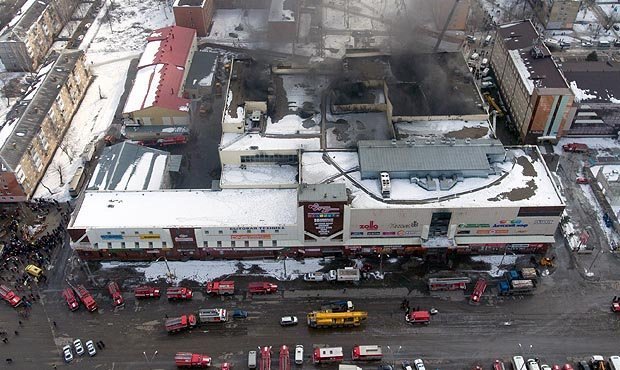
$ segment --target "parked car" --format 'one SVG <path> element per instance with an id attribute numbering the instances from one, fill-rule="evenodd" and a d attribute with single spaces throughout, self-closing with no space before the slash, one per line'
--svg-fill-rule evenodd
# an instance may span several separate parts
<path id="1" fill-rule="evenodd" d="M 315 272 L 311 273 L 306 273 L 304 276 L 304 281 L 323 281 L 324 279 L 324 274 L 320 272 Z"/>
<path id="2" fill-rule="evenodd" d="M 66 345 L 62 348 L 63 352 L 64 360 L 66 363 L 70 363 L 73 359 L 73 355 L 72 353 L 71 346 L 70 345 Z"/>
<path id="3" fill-rule="evenodd" d="M 552 370 L 550 366 L 546 364 L 542 364 L 541 366 L 540 364 L 540 370 Z"/>
<path id="4" fill-rule="evenodd" d="M 80 356 L 82 356 L 85 352 L 84 348 L 80 339 L 75 339 L 73 343 L 75 350 L 76 353 Z"/>
<path id="5" fill-rule="evenodd" d="M 377 370 L 393 370 L 393 367 L 389 364 L 382 364 L 378 366 Z"/>
<path id="6" fill-rule="evenodd" d="M 247 318 L 248 316 L 248 312 L 240 309 L 234 309 L 232 316 L 234 318 Z"/>
<path id="7" fill-rule="evenodd" d="M 304 364 L 303 363 L 304 348 L 303 345 L 296 345 L 295 350 L 295 356 L 294 358 L 295 364 L 300 365 Z"/>
<path id="8" fill-rule="evenodd" d="M 413 370 L 412 366 L 411 366 L 410 362 L 405 360 L 405 361 L 402 362 L 402 369 L 405 370 Z"/>
<path id="9" fill-rule="evenodd" d="M 580 361 L 578 364 L 579 369 L 582 370 L 592 370 L 590 366 L 587 362 L 588 361 Z"/>
<path id="10" fill-rule="evenodd" d="M 502 360 L 495 360 L 493 366 L 493 370 L 505 370 L 505 366 Z"/>
<path id="11" fill-rule="evenodd" d="M 528 359 L 526 363 L 527 365 L 528 370 L 541 370 L 539 366 L 537 361 L 534 359 Z"/>
<path id="12" fill-rule="evenodd" d="M 87 340 L 89 341 L 85 342 L 86 348 L 88 353 L 91 357 L 96 355 L 97 352 L 96 351 L 94 344 L 92 340 Z"/>
<path id="13" fill-rule="evenodd" d="M 582 47 L 586 47 L 588 48 L 593 47 L 593 43 L 589 41 L 582 41 L 581 44 Z"/>
<path id="14" fill-rule="evenodd" d="M 416 370 L 425 370 L 425 367 L 422 359 L 416 359 L 415 358 L 414 363 Z"/>
<path id="15" fill-rule="evenodd" d="M 281 326 L 291 326 L 296 325 L 298 324 L 298 320 L 296 316 L 285 316 L 281 318 L 280 323 Z"/>
<path id="16" fill-rule="evenodd" d="M 562 370 L 574 370 L 572 365 L 567 363 L 568 364 L 564 364 L 562 368 Z"/>
<path id="17" fill-rule="evenodd" d="M 579 184 L 588 184 L 589 182 L 589 180 L 587 178 L 583 177 L 577 177 L 576 179 L 576 183 Z"/>

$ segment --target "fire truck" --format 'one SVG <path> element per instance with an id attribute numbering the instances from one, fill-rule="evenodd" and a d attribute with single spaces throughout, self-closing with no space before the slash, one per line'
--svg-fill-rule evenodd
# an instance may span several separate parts
<path id="1" fill-rule="evenodd" d="M 184 135 L 176 135 L 178 136 L 173 136 L 155 139 L 138 141 L 137 144 L 139 145 L 153 147 L 163 147 L 171 145 L 186 144 L 187 142 L 187 137 Z"/>
<path id="2" fill-rule="evenodd" d="M 471 282 L 470 278 L 464 277 L 457 277 L 453 278 L 429 278 L 428 281 L 429 291 L 443 291 L 462 290 L 466 290 L 466 284 Z"/>
<path id="3" fill-rule="evenodd" d="M 482 296 L 485 290 L 486 290 L 487 284 L 486 280 L 481 278 L 477 281 L 473 292 L 470 297 L 469 303 L 472 304 L 479 304 Z"/>
<path id="4" fill-rule="evenodd" d="M 166 293 L 167 295 L 168 300 L 188 300 L 192 298 L 193 294 L 192 290 L 186 287 L 170 287 L 172 288 L 168 288 Z"/>
<path id="5" fill-rule="evenodd" d="M 278 287 L 276 284 L 268 283 L 270 282 L 251 282 L 248 287 L 251 294 L 266 294 L 273 293 L 277 291 Z"/>
<path id="6" fill-rule="evenodd" d="M 70 284 L 69 284 L 74 290 L 76 294 L 82 303 L 86 308 L 88 311 L 93 312 L 97 310 L 98 308 L 96 301 L 94 299 L 88 291 L 83 285 L 79 285 L 76 289 Z"/>
<path id="7" fill-rule="evenodd" d="M 620 297 L 616 296 L 614 296 L 612 300 L 611 307 L 612 312 L 620 312 Z"/>
<path id="8" fill-rule="evenodd" d="M 383 357 L 382 351 L 382 347 L 377 345 L 358 345 L 353 347 L 352 354 L 352 360 L 357 361 L 370 361 L 381 360 Z"/>
<path id="9" fill-rule="evenodd" d="M 156 298 L 160 298 L 160 289 L 158 288 L 146 286 L 139 286 L 141 287 L 137 287 L 134 291 L 135 298 L 139 299 L 144 298 L 149 298 L 151 297 Z"/>
<path id="10" fill-rule="evenodd" d="M 265 347 L 260 348 L 260 355 L 259 370 L 271 370 L 271 348 L 273 347 L 269 346 L 269 347 L 265 346 Z"/>
<path id="11" fill-rule="evenodd" d="M 431 316 L 429 311 L 413 311 L 408 314 L 405 317 L 406 322 L 413 324 L 426 324 L 426 325 L 430 324 L 430 318 Z"/>
<path id="12" fill-rule="evenodd" d="M 213 323 L 228 322 L 228 317 L 227 310 L 220 308 L 213 309 L 200 309 L 198 312 L 198 316 L 201 323 Z"/>
<path id="13" fill-rule="evenodd" d="M 177 367 L 198 368 L 202 368 L 211 366 L 211 357 L 206 355 L 198 354 L 187 352 L 178 352 L 175 356 L 175 363 Z"/>
<path id="14" fill-rule="evenodd" d="M 366 320 L 368 316 L 368 313 L 363 311 L 339 312 L 335 312 L 313 311 L 307 315 L 307 323 L 309 327 L 316 328 L 327 328 L 351 326 L 360 326 L 362 322 Z"/>
<path id="15" fill-rule="evenodd" d="M 196 326 L 197 322 L 195 314 L 189 314 L 187 315 L 183 315 L 179 317 L 170 318 L 165 321 L 165 327 L 168 333 L 171 334 L 190 329 Z"/>
<path id="16" fill-rule="evenodd" d="M 290 358 L 289 348 L 285 345 L 282 345 L 280 349 L 279 360 L 279 370 L 289 370 L 291 369 Z"/>
<path id="17" fill-rule="evenodd" d="M 0 296 L 13 307 L 18 307 L 22 302 L 21 298 L 13 292 L 13 290 L 8 287 L 4 285 L 0 285 Z"/>
<path id="18" fill-rule="evenodd" d="M 233 295 L 235 288 L 235 281 L 221 281 L 217 282 L 207 282 L 205 290 L 207 294 L 216 295 Z"/>
<path id="19" fill-rule="evenodd" d="M 78 309 L 79 308 L 79 304 L 75 296 L 74 292 L 71 288 L 67 288 L 63 290 L 62 295 L 66 302 L 70 310 L 70 311 L 74 311 Z"/>
<path id="20" fill-rule="evenodd" d="M 343 351 L 342 347 L 328 347 L 324 348 L 315 348 L 313 352 L 313 364 L 333 363 L 337 363 L 342 362 L 344 357 L 343 355 Z"/>
<path id="21" fill-rule="evenodd" d="M 116 307 L 123 306 L 124 304 L 124 300 L 121 293 L 119 288 L 116 282 L 112 281 L 107 285 L 107 287 L 109 292 L 112 298 L 113 302 L 113 306 Z"/>

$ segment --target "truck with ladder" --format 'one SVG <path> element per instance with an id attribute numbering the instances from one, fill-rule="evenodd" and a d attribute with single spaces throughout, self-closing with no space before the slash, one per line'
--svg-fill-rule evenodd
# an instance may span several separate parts
<path id="1" fill-rule="evenodd" d="M 172 287 L 167 289 L 166 293 L 168 301 L 169 300 L 188 300 L 192 299 L 193 295 L 193 293 L 191 289 L 186 287 Z"/>
<path id="2" fill-rule="evenodd" d="M 79 304 L 75 296 L 75 294 L 72 288 L 65 288 L 62 293 L 62 295 L 70 311 L 74 311 L 78 309 L 79 308 Z"/>
<path id="3" fill-rule="evenodd" d="M 168 333 L 171 334 L 186 330 L 193 328 L 197 325 L 197 320 L 195 314 L 189 314 L 171 318 L 166 319 L 165 323 L 165 327 Z"/>
<path id="4" fill-rule="evenodd" d="M 68 283 L 70 287 L 74 290 L 76 294 L 79 299 L 89 312 L 95 312 L 98 308 L 97 303 L 86 288 L 82 285 L 78 285 L 77 288 Z"/>
<path id="5" fill-rule="evenodd" d="M 474 290 L 470 296 L 470 298 L 469 303 L 472 304 L 476 305 L 480 303 L 480 300 L 486 289 L 487 285 L 487 283 L 485 279 L 480 278 L 476 283 L 474 289 Z"/>
<path id="6" fill-rule="evenodd" d="M 368 313 L 364 311 L 338 312 L 330 312 L 314 311 L 307 314 L 307 326 L 314 328 L 326 328 L 349 327 L 353 327 L 360 326 L 362 322 L 366 320 L 368 316 Z"/>
<path id="7" fill-rule="evenodd" d="M 220 308 L 214 308 L 212 309 L 199 309 L 198 314 L 199 320 L 201 324 L 210 323 L 223 323 L 228 321 L 228 313 L 226 309 Z"/>
<path id="8" fill-rule="evenodd" d="M 214 295 L 233 295 L 235 290 L 235 281 L 211 281 L 206 283 L 205 291 L 207 294 Z"/>
<path id="9" fill-rule="evenodd" d="M 203 368 L 211 366 L 211 357 L 206 355 L 199 354 L 187 352 L 177 352 L 175 356 L 175 363 L 177 367 L 182 368 Z"/>
<path id="10" fill-rule="evenodd" d="M 107 286 L 109 294 L 111 295 L 113 302 L 113 306 L 116 307 L 124 306 L 124 300 L 120 291 L 120 289 L 117 283 L 113 281 L 111 281 Z"/>
<path id="11" fill-rule="evenodd" d="M 259 370 L 271 370 L 271 346 L 260 347 L 260 353 Z"/>
<path id="12" fill-rule="evenodd" d="M 430 291 L 443 291 L 466 290 L 466 284 L 470 283 L 471 279 L 464 277 L 452 277 L 448 278 L 428 278 L 428 286 Z"/>
<path id="13" fill-rule="evenodd" d="M 289 349 L 287 345 L 282 345 L 280 349 L 279 358 L 279 370 L 291 370 L 290 355 Z"/>

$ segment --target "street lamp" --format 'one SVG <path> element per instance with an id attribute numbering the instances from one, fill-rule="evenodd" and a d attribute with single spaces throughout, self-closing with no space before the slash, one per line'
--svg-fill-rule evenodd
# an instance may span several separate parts
<path id="1" fill-rule="evenodd" d="M 152 363 L 152 362 L 157 354 L 158 354 L 158 351 L 156 349 L 153 354 L 150 358 L 150 360 L 145 351 L 143 351 L 143 354 L 147 363 L 147 364 Z"/>
<path id="2" fill-rule="evenodd" d="M 394 352 L 390 346 L 386 346 L 386 347 L 390 353 L 392 358 L 392 366 L 395 366 L 396 357 L 401 349 L 402 349 L 402 346 L 399 345 L 398 348 L 394 354 Z"/>

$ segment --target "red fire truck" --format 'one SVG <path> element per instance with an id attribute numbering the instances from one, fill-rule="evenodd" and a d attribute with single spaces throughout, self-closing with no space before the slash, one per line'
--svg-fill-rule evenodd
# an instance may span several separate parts
<path id="1" fill-rule="evenodd" d="M 178 352 L 175 356 L 175 363 L 177 367 L 198 368 L 202 368 L 211 366 L 211 357 L 206 355 L 198 354 L 187 352 Z"/>
<path id="2" fill-rule="evenodd" d="M 343 351 L 342 347 L 328 347 L 324 348 L 315 348 L 313 354 L 313 364 L 332 363 L 338 363 L 343 361 Z"/>
<path id="3" fill-rule="evenodd" d="M 179 317 L 170 318 L 165 321 L 165 328 L 169 334 L 176 333 L 181 331 L 190 329 L 196 326 L 197 322 L 196 316 L 193 314 L 189 314 L 187 315 L 183 315 Z"/>
<path id="4" fill-rule="evenodd" d="M 162 147 L 171 145 L 186 144 L 187 142 L 187 137 L 184 135 L 176 135 L 178 136 L 173 136 L 156 139 L 139 141 L 136 143 L 139 145 L 154 147 Z"/>
<path id="5" fill-rule="evenodd" d="M 75 296 L 74 292 L 71 288 L 67 288 L 63 290 L 62 295 L 66 302 L 70 310 L 70 311 L 74 311 L 78 309 L 79 308 L 79 304 Z"/>
<path id="6" fill-rule="evenodd" d="M 289 370 L 291 369 L 290 362 L 290 356 L 289 349 L 286 345 L 282 345 L 280 349 L 279 360 L 279 370 Z"/>
<path id="7" fill-rule="evenodd" d="M 233 295 L 235 288 L 235 281 L 219 281 L 217 282 L 207 282 L 205 290 L 207 294 L 216 295 Z"/>
<path id="8" fill-rule="evenodd" d="M 474 290 L 471 295 L 469 300 L 470 304 L 479 304 L 482 296 L 487 287 L 487 283 L 485 279 L 480 278 L 476 283 Z"/>
<path id="9" fill-rule="evenodd" d="M 426 325 L 430 324 L 430 318 L 431 316 L 429 311 L 413 311 L 408 314 L 405 317 L 406 322 L 413 324 L 426 324 Z"/>
<path id="10" fill-rule="evenodd" d="M 0 285 L 0 296 L 13 307 L 18 307 L 22 302 L 21 298 L 13 292 L 13 290 L 8 287 L 4 285 Z"/>
<path id="11" fill-rule="evenodd" d="M 429 290 L 432 291 L 441 291 L 464 290 L 466 289 L 466 284 L 471 282 L 470 278 L 464 277 L 457 277 L 453 278 L 429 278 L 428 282 Z"/>
<path id="12" fill-rule="evenodd" d="M 248 287 L 251 294 L 267 294 L 276 292 L 278 288 L 279 287 L 275 284 L 267 282 L 251 282 Z"/>
<path id="13" fill-rule="evenodd" d="M 269 346 L 269 347 L 265 346 L 265 347 L 260 348 L 260 357 L 259 370 L 271 370 L 271 348 L 273 347 Z"/>
<path id="14" fill-rule="evenodd" d="M 97 310 L 98 308 L 96 301 L 94 299 L 88 291 L 83 285 L 79 285 L 76 289 L 74 289 L 76 294 L 80 300 L 84 305 L 88 311 L 93 312 Z"/>
<path id="15" fill-rule="evenodd" d="M 381 360 L 383 356 L 382 351 L 382 347 L 377 345 L 358 345 L 353 347 L 352 354 L 352 360 L 357 361 L 370 361 Z"/>
<path id="16" fill-rule="evenodd" d="M 112 298 L 113 302 L 113 306 L 116 307 L 123 306 L 124 304 L 124 300 L 121 293 L 119 288 L 116 282 L 112 281 L 107 285 L 107 287 L 109 292 Z"/>
<path id="17" fill-rule="evenodd" d="M 168 288 L 166 293 L 167 295 L 168 300 L 188 300 L 192 298 L 193 294 L 192 290 L 186 287 L 170 287 L 172 288 Z"/>
<path id="18" fill-rule="evenodd" d="M 135 298 L 139 299 L 144 298 L 148 298 L 152 297 L 155 298 L 160 298 L 160 289 L 158 288 L 146 286 L 141 286 L 136 288 L 134 292 Z"/>

